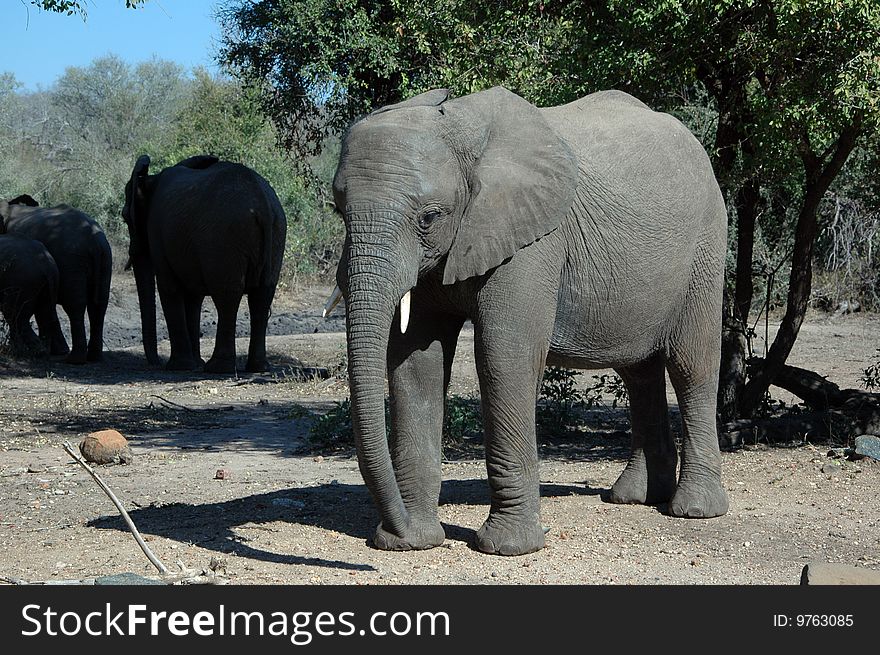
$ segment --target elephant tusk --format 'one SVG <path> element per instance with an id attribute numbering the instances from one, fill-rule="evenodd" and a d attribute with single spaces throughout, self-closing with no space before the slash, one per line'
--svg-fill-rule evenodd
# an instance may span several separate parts
<path id="1" fill-rule="evenodd" d="M 321 316 L 326 319 L 331 314 L 342 298 L 342 293 L 338 286 L 336 286 L 325 305 Z"/>
<path id="2" fill-rule="evenodd" d="M 408 325 L 410 312 L 411 298 L 411 291 L 407 291 L 401 299 L 400 304 L 400 328 L 402 334 L 406 332 Z"/>

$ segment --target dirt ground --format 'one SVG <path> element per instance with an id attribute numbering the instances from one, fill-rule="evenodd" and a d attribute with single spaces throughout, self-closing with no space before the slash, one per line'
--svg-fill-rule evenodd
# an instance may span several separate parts
<path id="1" fill-rule="evenodd" d="M 147 368 L 140 345 L 139 315 L 132 280 L 120 272 L 115 279 L 107 322 L 105 363 L 80 367 L 54 362 L 0 361 L 0 576 L 34 581 L 84 579 L 121 572 L 153 573 L 107 496 L 60 447 L 65 438 L 76 444 L 89 431 L 110 427 L 120 430 L 132 443 L 135 458 L 131 465 L 98 467 L 100 474 L 121 498 L 153 550 L 167 564 L 201 568 L 219 560 L 232 584 L 496 584 L 796 584 L 805 562 L 840 562 L 880 570 L 880 464 L 872 460 L 840 461 L 840 468 L 829 468 L 828 444 L 754 445 L 723 455 L 724 481 L 732 502 L 727 516 L 709 520 L 670 519 L 657 507 L 611 505 L 602 499 L 622 469 L 628 449 L 625 410 L 596 409 L 594 422 L 581 434 L 541 441 L 542 520 L 550 529 L 545 550 L 518 558 L 493 557 L 476 552 L 470 545 L 489 508 L 486 475 L 479 451 L 444 464 L 440 514 L 448 535 L 445 546 L 424 552 L 388 553 L 367 547 L 378 518 L 351 452 L 320 454 L 307 438 L 315 418 L 349 394 L 344 380 L 301 381 L 293 374 L 299 364 L 336 368 L 345 353 L 342 315 L 322 322 L 319 312 L 329 289 L 279 290 L 267 340 L 274 371 L 259 375 L 220 376 L 172 373 Z M 804 326 L 790 363 L 821 371 L 843 387 L 854 387 L 880 341 L 880 316 L 857 314 L 837 318 L 814 314 Z M 456 394 L 476 395 L 471 333 L 462 334 L 451 390 Z M 203 354 L 211 352 L 214 316 L 208 301 L 204 314 Z M 240 313 L 241 334 L 247 334 L 246 304 Z M 246 353 L 247 339 L 238 339 L 238 353 Z M 229 472 L 225 479 L 214 479 L 218 468 Z M 168 342 L 162 341 L 159 354 L 168 355 Z"/>

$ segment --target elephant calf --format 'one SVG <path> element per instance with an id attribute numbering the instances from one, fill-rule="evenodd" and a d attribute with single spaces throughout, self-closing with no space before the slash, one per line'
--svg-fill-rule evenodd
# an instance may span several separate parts
<path id="1" fill-rule="evenodd" d="M 543 547 L 535 425 L 536 396 L 545 363 L 575 368 L 614 368 L 624 380 L 630 395 L 633 455 L 611 491 L 612 502 L 666 504 L 672 516 L 715 517 L 728 510 L 715 423 L 726 234 L 726 207 L 704 148 L 680 122 L 619 91 L 600 92 L 559 107 L 539 108 L 501 87 L 453 99 L 442 88 L 378 110 L 353 125 L 345 136 L 333 185 L 336 207 L 344 216 L 347 236 L 336 279 L 346 301 L 351 408 L 360 468 L 382 515 L 373 543 L 383 549 L 429 548 L 445 540 L 438 512 L 444 401 L 459 332 L 465 320 L 473 321 L 492 506 L 476 537 L 478 549 L 513 556 Z M 665 389 L 665 370 L 675 387 L 684 427 L 681 467 L 670 431 Z M 386 439 L 383 401 L 386 370 L 390 392 L 391 439 Z"/>
<path id="2" fill-rule="evenodd" d="M 144 350 L 149 364 L 158 365 L 155 296 L 157 286 L 168 329 L 171 351 L 167 370 L 192 370 L 203 364 L 206 372 L 223 373 L 236 371 L 235 335 L 237 311 L 243 295 L 247 295 L 251 324 L 247 371 L 267 371 L 265 337 L 271 305 L 280 273 L 286 238 L 286 218 L 276 194 L 266 180 L 247 167 L 210 156 L 195 156 L 151 175 L 149 171 L 150 159 L 146 154 L 138 159 L 126 188 L 123 215 L 130 234 L 130 264 L 134 271 L 140 304 Z M 205 363 L 200 357 L 200 313 L 205 296 L 211 296 L 219 315 L 213 356 Z"/>
<path id="3" fill-rule="evenodd" d="M 68 348 L 59 324 L 53 339 L 53 354 L 67 354 L 66 361 L 73 364 L 100 361 L 103 355 L 103 326 L 109 298 L 112 270 L 111 248 L 103 231 L 94 219 L 82 212 L 66 205 L 51 207 L 40 207 L 34 199 L 27 195 L 22 195 L 8 202 L 0 200 L 0 232 L 36 240 L 42 243 L 52 256 L 57 266 L 60 278 L 57 297 L 70 322 L 72 349 Z M 86 340 L 85 319 L 86 311 L 89 318 L 89 338 Z"/>
<path id="4" fill-rule="evenodd" d="M 0 235 L 0 310 L 8 326 L 10 346 L 16 354 L 45 354 L 46 348 L 31 327 L 30 317 L 36 318 L 42 340 L 48 345 L 50 354 L 56 354 L 60 344 L 56 340 L 59 333 L 59 325 L 56 309 L 59 280 L 58 269 L 52 256 L 40 242 L 15 236 Z"/>

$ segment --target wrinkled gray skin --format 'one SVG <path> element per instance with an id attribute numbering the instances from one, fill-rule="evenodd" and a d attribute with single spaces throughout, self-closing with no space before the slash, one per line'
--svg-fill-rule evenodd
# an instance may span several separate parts
<path id="1" fill-rule="evenodd" d="M 721 482 L 715 414 L 726 225 L 726 210 L 705 151 L 682 124 L 621 92 L 599 92 L 564 106 L 539 109 L 501 87 L 453 100 L 441 89 L 377 111 L 354 125 L 345 136 L 334 184 L 336 205 L 345 218 L 347 237 L 337 279 L 346 301 L 352 412 L 360 469 L 382 515 L 373 545 L 389 550 L 424 549 L 442 544 L 445 533 L 438 519 L 443 406 L 458 334 L 466 318 L 474 323 L 476 364 L 480 383 L 491 504 L 489 516 L 477 534 L 476 546 L 484 552 L 511 555 L 533 552 L 543 546 L 535 430 L 535 402 L 545 363 L 580 368 L 614 367 L 628 387 L 632 417 L 632 456 L 610 493 L 615 503 L 668 503 L 669 514 L 682 517 L 713 517 L 726 513 L 729 504 Z M 664 369 L 674 384 L 684 424 L 680 477 L 666 404 Z M 409 330 L 401 334 L 397 305 L 406 291 L 413 290 Z M 386 442 L 383 400 L 386 367 L 390 391 L 391 437 Z"/>
<path id="2" fill-rule="evenodd" d="M 112 255 L 110 246 L 104 233 L 96 221 L 84 213 L 66 205 L 51 207 L 40 207 L 34 199 L 27 195 L 22 195 L 8 202 L 0 201 L 0 232 L 37 240 L 44 244 L 57 265 L 60 277 L 57 300 L 69 318 L 72 344 L 69 350 L 59 325 L 52 339 L 51 355 L 67 354 L 66 362 L 74 364 L 100 361 L 103 356 L 103 327 L 108 304 L 112 272 Z M 89 336 L 86 340 L 85 317 L 87 311 L 89 319 Z"/>
<path id="3" fill-rule="evenodd" d="M 60 345 L 57 341 L 60 330 L 56 309 L 59 281 L 58 267 L 53 259 L 41 242 L 10 235 L 0 235 L 0 310 L 9 328 L 9 339 L 13 352 L 20 354 L 45 354 L 65 343 L 62 338 Z M 30 320 L 32 316 L 36 318 L 41 338 L 34 333 Z"/>
<path id="4" fill-rule="evenodd" d="M 134 271 L 140 304 L 144 350 L 149 363 L 158 366 L 155 293 L 157 286 L 169 333 L 171 353 L 166 370 L 192 370 L 204 365 L 205 372 L 230 373 L 236 370 L 235 335 L 237 312 L 243 295 L 247 294 L 251 324 L 247 371 L 267 371 L 265 336 L 269 313 L 280 272 L 286 237 L 286 219 L 278 198 L 266 180 L 247 167 L 208 156 L 191 157 L 154 175 L 148 174 L 150 159 L 144 155 L 137 160 L 125 192 L 124 217 L 130 234 L 130 264 Z M 215 348 L 211 359 L 205 363 L 200 356 L 200 313 L 205 296 L 211 296 L 218 314 Z"/>

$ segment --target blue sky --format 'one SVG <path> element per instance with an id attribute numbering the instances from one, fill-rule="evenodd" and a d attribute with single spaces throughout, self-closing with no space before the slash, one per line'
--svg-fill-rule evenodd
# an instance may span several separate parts
<path id="1" fill-rule="evenodd" d="M 35 90 L 40 86 L 46 88 L 63 73 L 67 66 L 85 66 L 98 57 L 112 53 L 131 63 L 147 60 L 154 56 L 176 62 L 188 69 L 201 65 L 214 72 L 218 70 L 213 60 L 220 32 L 213 16 L 218 0 L 149 0 L 137 9 L 126 9 L 124 0 L 87 0 L 87 19 L 42 11 L 31 5 L 29 0 L 1 0 L 0 5 L 0 24 L 3 28 L 3 35 L 0 39 L 0 72 L 12 72 L 27 90 Z"/>

